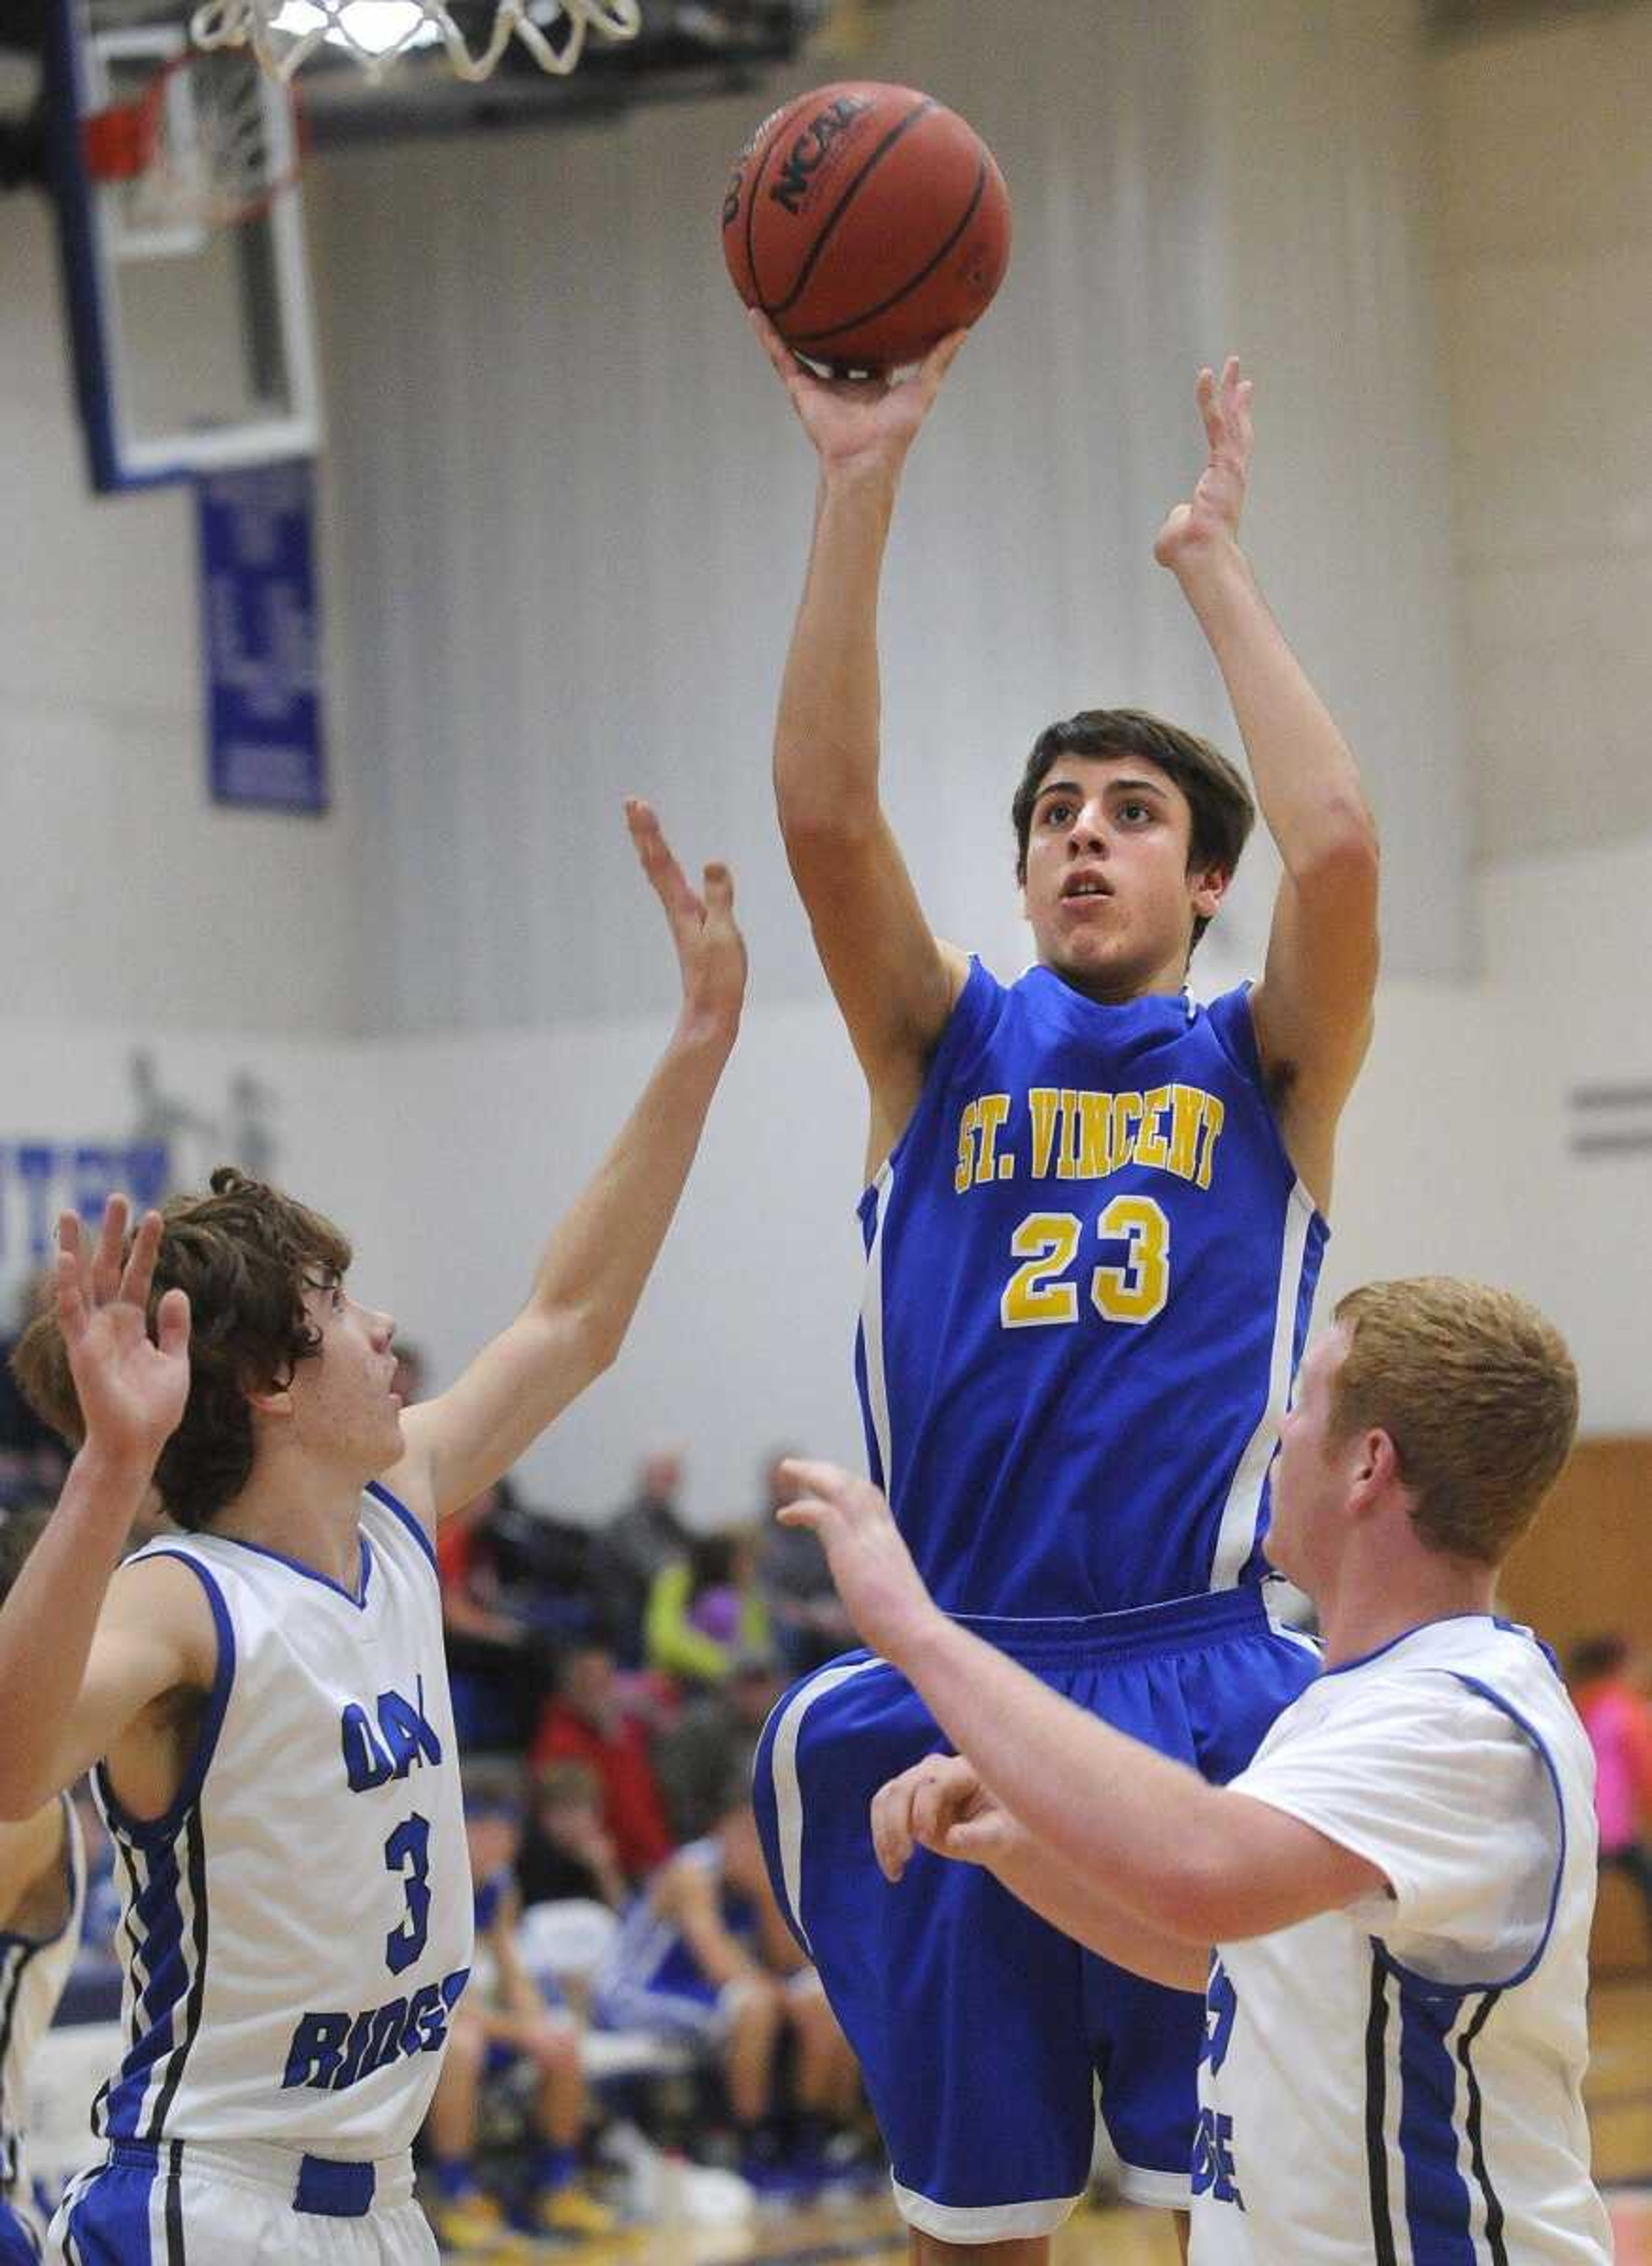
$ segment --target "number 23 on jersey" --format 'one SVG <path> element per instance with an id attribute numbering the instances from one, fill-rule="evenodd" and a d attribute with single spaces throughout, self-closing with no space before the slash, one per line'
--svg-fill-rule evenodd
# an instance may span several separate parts
<path id="1" fill-rule="evenodd" d="M 1100 1261 L 1091 1270 L 1088 1286 L 1089 1303 L 1105 1321 L 1137 1326 L 1149 1322 L 1165 1308 L 1169 1290 L 1170 1223 L 1161 1207 L 1150 1196 L 1129 1195 L 1115 1196 L 1093 1222 L 1096 1242 L 1125 1246 L 1119 1259 Z M 1011 1255 L 1022 1262 L 1011 1276 L 1000 1299 L 1000 1323 L 1007 1329 L 1071 1326 L 1080 1319 L 1079 1284 L 1071 1277 L 1085 1237 L 1085 1223 L 1071 1212 L 1039 1211 L 1024 1217 L 1011 1239 Z"/>

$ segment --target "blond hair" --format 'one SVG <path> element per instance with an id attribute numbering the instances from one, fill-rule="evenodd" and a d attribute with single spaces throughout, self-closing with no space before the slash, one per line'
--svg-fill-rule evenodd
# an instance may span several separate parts
<path id="1" fill-rule="evenodd" d="M 1331 1426 L 1339 1437 L 1379 1429 L 1393 1442 L 1401 1479 L 1415 1497 L 1413 1524 L 1428 1545 L 1448 1554 L 1495 1567 L 1531 1523 L 1568 1457 L 1577 1422 L 1578 1378 L 1568 1349 L 1558 1331 L 1531 1305 L 1509 1291 L 1453 1278 L 1429 1276 L 1366 1284 L 1347 1295 L 1334 1311 L 1349 1342 L 1332 1392 Z"/>

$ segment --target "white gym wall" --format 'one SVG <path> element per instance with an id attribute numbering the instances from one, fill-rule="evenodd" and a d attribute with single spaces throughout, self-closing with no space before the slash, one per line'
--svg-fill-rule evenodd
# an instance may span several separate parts
<path id="1" fill-rule="evenodd" d="M 44 203 L 13 198 L 0 238 L 0 393 L 11 546 L 0 572 L 0 879 L 10 914 L 0 1142 L 120 1132 L 130 1114 L 128 1050 L 147 1040 L 171 1088 L 211 1115 L 237 1070 L 273 1087 L 281 1173 L 356 1232 L 363 1280 L 448 1371 L 519 1297 L 537 1240 L 599 1152 L 667 1028 L 670 962 L 618 819 L 622 789 L 654 793 L 689 855 L 735 861 L 754 957 L 752 1008 L 694 1181 L 622 1366 L 535 1455 L 530 1491 L 575 1509 L 612 1502 L 641 1447 L 683 1440 L 703 1518 L 747 1507 L 758 1453 L 782 1437 L 849 1454 L 859 1089 L 788 892 L 765 780 L 768 721 L 806 540 L 812 466 L 723 280 L 714 220 L 726 159 L 755 119 L 728 104 L 640 112 L 621 125 L 323 156 L 308 191 L 329 394 L 324 557 L 335 813 L 318 822 L 212 811 L 204 801 L 192 508 L 181 493 L 93 501 L 84 492 Z M 1093 699 L 1141 698 L 1233 740 L 1199 641 L 1148 554 L 1159 516 L 1197 466 L 1191 370 L 1232 339 L 1258 368 L 1261 429 L 1251 541 L 1270 594 L 1364 758 L 1386 831 L 1388 967 L 1378 1041 L 1345 1138 L 1327 1291 L 1375 1271 L 1474 1270 L 1529 1290 L 1573 1335 L 1593 1429 L 1652 1428 L 1644 1364 L 1646 1160 L 1573 1158 L 1572 1085 L 1652 1080 L 1640 969 L 1652 958 L 1652 793 L 1641 747 L 1652 691 L 1643 623 L 1652 530 L 1645 389 L 1634 384 L 1652 296 L 1652 154 L 1624 106 L 1652 79 L 1652 11 L 1643 6 L 1431 54 L 1387 0 L 1300 8 L 925 1 L 893 16 L 888 51 L 809 62 L 795 82 L 860 72 L 925 83 L 976 118 L 1005 161 L 1020 228 L 1011 276 L 912 461 L 886 601 L 889 799 L 933 918 L 1006 969 L 1020 954 L 1005 809 L 1024 747 L 1048 716 Z M 1205 947 L 1206 983 L 1254 957 L 1267 889 L 1261 857 L 1226 950 Z M 10 1276 L 24 1228 L 13 1198 L 0 1220 Z"/>

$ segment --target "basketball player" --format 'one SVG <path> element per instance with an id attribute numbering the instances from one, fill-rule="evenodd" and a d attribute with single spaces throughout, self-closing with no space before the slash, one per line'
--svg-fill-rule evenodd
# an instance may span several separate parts
<path id="1" fill-rule="evenodd" d="M 1283 870 L 1261 983 L 1195 1007 L 1183 991 L 1191 951 L 1221 903 L 1254 813 L 1239 772 L 1202 740 L 1138 711 L 1086 711 L 1040 734 L 1013 800 L 1017 873 L 1039 964 L 1010 988 L 930 931 L 879 800 L 878 579 L 903 464 L 960 342 L 954 336 L 903 384 L 842 384 L 811 376 L 757 324 L 821 463 L 813 551 L 781 695 L 774 757 L 779 816 L 793 870 L 869 1088 L 867 1288 L 857 1359 L 872 1463 L 933 1595 L 1102 1714 L 1221 1780 L 1236 1772 L 1312 1667 L 1304 1648 L 1272 1630 L 1261 1600 L 1268 1458 L 1301 1346 L 1325 1236 L 1337 1118 L 1367 1049 L 1377 960 L 1377 846 L 1352 757 L 1266 609 L 1238 538 L 1251 444 L 1250 391 L 1235 362 L 1197 383 L 1209 457 L 1190 500 L 1170 513 L 1157 540 L 1221 667 Z M 1080 1955 L 977 1875 L 938 1875 L 896 1911 L 879 1906 L 866 1816 L 874 1788 L 939 1743 L 930 1712 L 892 1668 L 865 1661 L 825 1668 L 781 1703 L 765 1743 L 758 1796 L 774 1879 L 860 2058 L 917 2250 L 999 2242 L 1033 2261 L 1084 2189 L 1092 2153 L 1095 2080 L 1128 2195 L 1157 2206 L 1186 2208 L 1200 2007 Z M 932 793 L 948 794 L 946 751 L 927 751 Z"/>
<path id="2" fill-rule="evenodd" d="M 726 869 L 707 868 L 704 899 L 688 886 L 646 804 L 627 805 L 642 867 L 664 908 L 680 964 L 683 1004 L 674 1035 L 624 1130 L 547 1246 L 525 1308 L 442 1394 L 402 1414 L 392 1392 L 392 1321 L 348 1295 L 349 1245 L 326 1220 L 263 1185 L 220 1171 L 211 1193 L 147 1216 L 128 1245 L 124 1202 L 113 1202 L 91 1253 L 71 1216 L 61 1222 L 56 1316 L 34 1327 L 17 1356 L 29 1396 L 81 1445 L 55 1514 L 0 1618 L 0 1816 L 27 1816 L 90 1765 L 125 1876 L 126 2054 L 93 2111 L 106 2156 L 72 2185 L 52 2227 L 53 2257 L 79 2266 L 222 2260 L 390 2266 L 436 2255 L 413 2191 L 408 2145 L 425 2113 L 471 1954 L 472 1901 L 434 1561 L 435 1522 L 493 1481 L 615 1357 L 679 1197 L 738 1022 L 746 968 Z M 186 1531 L 113 1567 L 152 1471 L 167 1509 Z"/>
<path id="3" fill-rule="evenodd" d="M 933 1606 L 877 1490 L 829 1466 L 794 1466 L 808 1498 L 781 1516 L 820 1532 L 844 1602 L 866 1641 L 910 1676 L 961 1754 L 917 1765 L 878 1795 L 874 1826 L 881 1863 L 898 1881 L 917 1846 L 984 1867 L 1064 1930 L 1137 1972 L 1205 1993 L 1199 2126 L 1192 2158 L 1195 2266 L 1370 2266 L 1374 2260 L 1605 2262 L 1611 2238 L 1590 2176 L 1581 2088 L 1596 1850 L 1590 1750 L 1552 1658 L 1528 1631 L 1495 1616 L 1497 1570 L 1564 1463 L 1576 1423 L 1576 1376 L 1559 1334 L 1520 1298 L 1478 1284 L 1429 1278 L 1369 1285 L 1348 1296 L 1305 1363 L 1274 1474 L 1269 1559 L 1316 1599 L 1324 1628 L 1325 1671 L 1276 1721 L 1249 1766 L 1222 1789 L 1095 1720 Z"/>
<path id="4" fill-rule="evenodd" d="M 776 1908 L 752 1816 L 749 1751 L 731 1757 L 717 1816 L 705 1834 L 675 1852 L 629 1907 L 599 1979 L 592 2012 L 599 2028 L 654 2031 L 717 2050 L 740 2150 L 738 2169 L 761 2193 L 797 2193 L 830 2177 L 822 2151 L 853 2110 L 860 2092 L 855 2062 L 813 1970 L 800 1955 Z M 792 2090 L 808 2135 L 801 2148 L 783 2153 L 771 2122 L 776 2061 L 786 2033 L 793 2043 Z"/>
<path id="5" fill-rule="evenodd" d="M 39 2039 L 49 2025 L 78 1948 L 85 1894 L 85 1864 L 78 1823 L 68 1793 L 58 1792 L 25 1819 L 0 1824 L 0 2266 L 34 2266 L 41 2253 L 23 2149 L 27 2066 Z M 39 1529 L 37 1515 L 16 1511 L 0 1525 L 0 1600 L 7 1595 Z"/>

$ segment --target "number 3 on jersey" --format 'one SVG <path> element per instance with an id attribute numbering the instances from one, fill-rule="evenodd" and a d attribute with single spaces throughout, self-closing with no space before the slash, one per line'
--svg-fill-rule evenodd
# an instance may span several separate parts
<path id="1" fill-rule="evenodd" d="M 419 1958 L 427 1940 L 431 1892 L 428 1885 L 429 1822 L 416 1811 L 402 1822 L 387 1838 L 384 1848 L 385 1869 L 402 1877 L 406 1908 L 401 1923 L 385 1939 L 386 1964 L 392 1973 L 400 1973 Z"/>
<path id="2" fill-rule="evenodd" d="M 1163 1210 L 1151 1197 L 1122 1195 L 1113 1199 L 1094 1223 L 1097 1240 L 1128 1244 L 1122 1264 L 1097 1264 L 1088 1285 L 1091 1303 L 1105 1320 L 1138 1326 L 1153 1319 L 1166 1305 L 1169 1284 L 1170 1224 Z M 1078 1286 L 1067 1277 L 1078 1254 L 1084 1224 L 1072 1213 L 1039 1212 L 1024 1218 L 1012 1237 L 1011 1255 L 1022 1261 L 1006 1285 L 1000 1301 L 1000 1320 L 1005 1329 L 1072 1325 L 1079 1319 Z"/>

